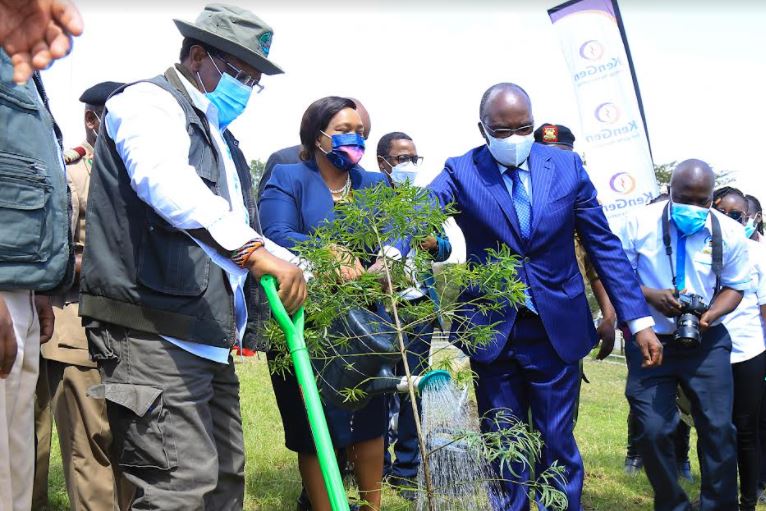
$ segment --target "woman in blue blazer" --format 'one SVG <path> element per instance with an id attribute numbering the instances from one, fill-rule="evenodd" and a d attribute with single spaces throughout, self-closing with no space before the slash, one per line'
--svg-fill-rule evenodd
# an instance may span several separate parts
<path id="1" fill-rule="evenodd" d="M 335 204 L 349 196 L 355 190 L 386 182 L 383 174 L 368 172 L 357 165 L 364 152 L 363 124 L 353 101 L 338 97 L 328 97 L 315 101 L 304 113 L 300 129 L 302 163 L 276 166 L 263 192 L 259 205 L 264 234 L 273 241 L 289 249 L 307 238 L 322 223 L 333 218 Z M 383 437 L 388 426 L 384 398 L 380 396 L 372 399 L 366 407 L 353 413 L 325 404 L 325 411 L 335 449 L 347 449 L 348 458 L 353 462 L 361 498 L 370 504 L 362 510 L 380 509 L 383 462 Z M 314 510 L 330 510 L 310 430 L 295 377 L 291 374 L 283 376 L 274 373 L 272 383 L 284 426 L 286 447 L 298 453 L 300 473 Z M 343 279 L 355 279 L 364 271 L 358 260 L 341 269 Z"/>

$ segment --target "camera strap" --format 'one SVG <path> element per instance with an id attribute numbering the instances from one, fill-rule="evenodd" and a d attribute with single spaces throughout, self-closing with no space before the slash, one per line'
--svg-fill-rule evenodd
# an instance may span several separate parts
<path id="1" fill-rule="evenodd" d="M 712 229 L 712 269 L 716 278 L 714 296 L 718 294 L 721 288 L 721 276 L 723 265 L 723 249 L 722 234 L 719 220 L 716 217 L 712 210 L 709 214 L 711 219 Z M 670 209 L 671 201 L 668 201 L 663 211 L 662 222 L 662 230 L 663 242 L 668 259 L 672 276 L 674 290 L 677 290 L 677 279 L 672 257 L 673 253 L 671 244 L 670 229 Z"/>

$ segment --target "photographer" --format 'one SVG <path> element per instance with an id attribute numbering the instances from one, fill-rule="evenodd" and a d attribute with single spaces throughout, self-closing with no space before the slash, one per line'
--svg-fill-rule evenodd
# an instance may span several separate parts
<path id="1" fill-rule="evenodd" d="M 679 420 L 676 404 L 676 388 L 679 384 L 690 399 L 698 437 L 702 479 L 700 509 L 737 510 L 737 465 L 735 431 L 732 423 L 733 387 L 730 357 L 732 346 L 729 334 L 719 320 L 738 306 L 750 280 L 750 269 L 744 232 L 741 225 L 717 211 L 711 211 L 715 175 L 707 164 L 698 160 L 688 160 L 678 164 L 671 177 L 670 200 L 649 206 L 625 222 L 621 236 L 624 249 L 641 282 L 644 295 L 652 310 L 657 335 L 664 346 L 664 364 L 658 367 L 642 368 L 640 351 L 633 344 L 626 347 L 629 368 L 626 395 L 640 425 L 636 443 L 655 494 L 655 511 L 685 511 L 691 509 L 687 496 L 677 482 L 676 462 L 673 446 L 673 435 Z"/>

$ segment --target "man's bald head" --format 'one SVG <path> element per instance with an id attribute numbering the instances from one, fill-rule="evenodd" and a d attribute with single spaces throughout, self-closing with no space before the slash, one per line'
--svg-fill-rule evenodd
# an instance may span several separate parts
<path id="1" fill-rule="evenodd" d="M 491 109 L 508 105 L 524 105 L 531 113 L 531 101 L 525 90 L 520 86 L 513 83 L 506 82 L 496 84 L 487 89 L 483 95 L 480 104 L 480 120 L 486 124 L 488 121 L 488 116 Z"/>
<path id="2" fill-rule="evenodd" d="M 356 109 L 360 116 L 364 127 L 363 137 L 366 139 L 369 137 L 371 129 L 371 122 L 370 117 L 368 112 L 362 103 L 358 99 L 354 98 L 348 98 L 356 104 Z"/>
<path id="3" fill-rule="evenodd" d="M 514 83 L 499 83 L 489 88 L 482 97 L 480 105 L 480 120 L 478 127 L 483 138 L 489 143 L 489 137 L 496 138 L 506 138 L 511 133 L 519 134 L 525 136 L 532 134 L 534 122 L 532 114 L 530 98 L 524 89 Z"/>
<path id="4" fill-rule="evenodd" d="M 689 204 L 704 207 L 710 207 L 712 202 L 713 192 L 715 185 L 715 174 L 712 169 L 706 162 L 695 159 L 689 159 L 678 164 L 673 171 L 670 183 L 670 193 L 672 201 L 681 204 Z"/>

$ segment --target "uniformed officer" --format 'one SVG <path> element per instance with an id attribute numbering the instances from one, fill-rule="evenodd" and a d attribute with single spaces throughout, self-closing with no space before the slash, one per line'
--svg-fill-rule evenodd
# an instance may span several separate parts
<path id="1" fill-rule="evenodd" d="M 93 149 L 99 130 L 105 102 L 111 93 L 124 84 L 113 82 L 102 82 L 86 90 L 78 100 L 85 104 L 84 115 L 86 138 L 83 143 L 64 152 L 73 209 L 72 222 L 76 256 L 76 283 L 67 294 L 54 298 L 55 328 L 52 340 L 41 347 L 41 381 L 47 378 L 47 389 L 38 388 L 38 401 L 44 402 L 41 392 L 47 391 L 50 398 L 50 405 L 57 428 L 67 489 L 71 510 L 97 510 L 120 509 L 120 501 L 127 508 L 128 495 L 124 484 L 117 484 L 119 475 L 110 460 L 112 437 L 107 419 L 105 402 L 86 396 L 87 389 L 102 382 L 96 364 L 89 359 L 87 339 L 78 314 L 78 283 L 85 240 L 85 217 L 90 176 L 93 160 Z M 47 462 L 51 445 L 38 443 L 38 467 Z M 50 420 L 37 420 L 38 438 L 45 438 L 45 427 L 50 431 Z M 38 470 L 35 485 L 36 490 L 46 481 Z"/>
<path id="2" fill-rule="evenodd" d="M 664 361 L 660 367 L 643 368 L 641 354 L 632 343 L 627 343 L 628 375 L 626 393 L 639 425 L 636 441 L 647 475 L 655 491 L 655 511 L 685 511 L 691 509 L 688 498 L 678 483 L 673 438 L 679 418 L 676 402 L 676 387 L 680 385 L 690 400 L 695 425 L 697 429 L 702 480 L 699 509 L 737 510 L 737 461 L 735 431 L 732 421 L 733 386 L 730 362 L 731 339 L 720 319 L 738 306 L 750 281 L 750 267 L 744 233 L 741 225 L 711 208 L 715 175 L 707 163 L 697 160 L 688 160 L 679 164 L 673 172 L 670 185 L 670 200 L 642 208 L 624 223 L 620 237 L 625 251 L 642 284 L 642 291 L 651 308 L 657 336 L 664 345 Z"/>
<path id="3" fill-rule="evenodd" d="M 590 284 L 595 297 L 602 312 L 602 319 L 598 327 L 597 332 L 601 345 L 597 358 L 602 359 L 610 354 L 614 345 L 617 319 L 615 310 L 600 279 L 579 239 L 579 235 L 575 232 L 575 251 L 579 268 L 586 284 Z M 569 128 L 563 125 L 544 123 L 535 130 L 534 137 L 536 142 L 569 151 L 574 151 L 575 136 Z M 575 411 L 575 421 L 578 415 Z"/>

